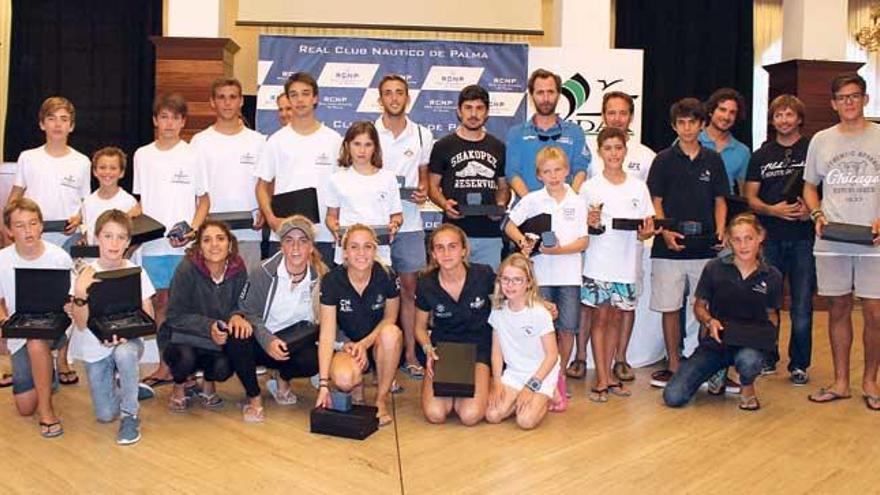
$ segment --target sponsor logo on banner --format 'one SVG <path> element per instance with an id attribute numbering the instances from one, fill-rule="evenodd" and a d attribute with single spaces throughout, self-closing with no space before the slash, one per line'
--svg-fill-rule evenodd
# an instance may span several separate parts
<path id="1" fill-rule="evenodd" d="M 429 71 L 422 86 L 421 90 L 461 91 L 464 87 L 478 83 L 485 68 L 479 67 L 432 66 Z"/>
<path id="2" fill-rule="evenodd" d="M 257 110 L 269 110 L 276 111 L 277 109 L 276 97 L 282 93 L 284 89 L 283 85 L 263 85 L 258 88 L 257 97 Z"/>
<path id="3" fill-rule="evenodd" d="M 513 117 L 516 113 L 524 97 L 524 93 L 500 92 L 490 92 L 490 116 Z"/>
<path id="4" fill-rule="evenodd" d="M 368 88 L 364 93 L 355 112 L 362 113 L 382 113 L 382 108 L 379 102 L 379 95 L 378 88 Z M 406 112 L 410 113 L 413 107 L 414 103 L 417 99 L 420 91 L 409 88 L 409 100 L 407 106 Z"/>
<path id="5" fill-rule="evenodd" d="M 340 110 L 349 109 L 355 105 L 348 96 L 330 95 L 319 95 L 319 105 L 329 109 Z"/>
<path id="6" fill-rule="evenodd" d="M 423 107 L 424 110 L 437 113 L 442 113 L 455 112 L 457 108 L 457 100 L 447 98 L 433 97 L 425 100 Z"/>
<path id="7" fill-rule="evenodd" d="M 374 77 L 380 65 L 378 64 L 341 63 L 333 62 L 328 62 L 324 66 L 318 79 L 318 87 L 367 88 L 368 88 Z"/>
<path id="8" fill-rule="evenodd" d="M 522 92 L 524 87 L 524 82 L 517 78 L 513 77 L 494 77 L 487 85 L 487 91 Z"/>

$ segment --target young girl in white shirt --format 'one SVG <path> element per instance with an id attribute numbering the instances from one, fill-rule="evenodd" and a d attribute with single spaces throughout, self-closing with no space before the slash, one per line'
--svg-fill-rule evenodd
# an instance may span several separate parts
<path id="1" fill-rule="evenodd" d="M 493 310 L 488 320 L 493 329 L 492 356 L 492 371 L 493 381 L 486 418 L 489 423 L 498 423 L 515 413 L 518 426 L 523 429 L 532 429 L 538 426 L 546 414 L 556 388 L 560 369 L 558 352 L 552 316 L 543 304 L 536 279 L 529 259 L 521 253 L 514 253 L 501 263 L 493 298 Z"/>
<path id="2" fill-rule="evenodd" d="M 337 240 L 341 239 L 341 228 L 359 223 L 373 227 L 387 226 L 391 240 L 403 222 L 402 208 L 396 176 L 391 172 L 383 169 L 382 154 L 376 129 L 372 122 L 362 121 L 353 123 L 346 133 L 341 148 L 339 163 L 341 170 L 331 176 L 326 201 L 327 207 L 326 224 Z M 384 263 L 391 265 L 390 243 L 379 245 L 378 254 Z M 334 260 L 337 264 L 342 263 L 342 250 L 337 246 Z"/>

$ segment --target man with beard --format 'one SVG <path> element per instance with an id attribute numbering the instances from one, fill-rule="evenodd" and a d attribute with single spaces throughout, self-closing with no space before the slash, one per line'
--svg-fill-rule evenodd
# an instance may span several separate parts
<path id="1" fill-rule="evenodd" d="M 570 166 L 570 171 L 566 181 L 577 192 L 586 179 L 591 157 L 590 152 L 586 145 L 583 131 L 578 124 L 562 120 L 555 112 L 556 106 L 560 96 L 561 82 L 560 76 L 544 69 L 538 69 L 531 74 L 528 83 L 528 92 L 536 111 L 532 118 L 526 122 L 510 129 L 507 135 L 506 172 L 509 185 L 520 198 L 532 191 L 540 189 L 544 186 L 537 178 L 535 163 L 535 157 L 542 148 L 552 145 L 561 147 L 566 153 Z"/>
<path id="2" fill-rule="evenodd" d="M 384 168 L 394 173 L 403 187 L 416 189 L 411 196 L 403 199 L 403 223 L 393 240 L 391 247 L 392 266 L 400 278 L 400 321 L 404 334 L 406 360 L 402 371 L 412 378 L 422 379 L 424 372 L 416 357 L 414 336 L 415 294 L 418 272 L 425 266 L 426 258 L 424 229 L 419 206 L 427 201 L 428 179 L 428 165 L 434 140 L 430 130 L 411 121 L 405 113 L 409 101 L 408 84 L 401 75 L 390 74 L 383 77 L 379 84 L 379 102 L 384 112 L 374 123 L 379 136 Z"/>
<path id="3" fill-rule="evenodd" d="M 863 334 L 865 360 L 862 384 L 863 396 L 867 409 L 880 412 L 880 390 L 877 383 L 877 374 L 880 367 L 880 247 L 880 148 L 880 126 L 865 120 L 864 109 L 869 99 L 864 78 L 854 73 L 837 76 L 832 83 L 832 108 L 837 112 L 840 122 L 834 126 L 816 133 L 811 140 L 806 157 L 804 199 L 815 225 L 816 238 L 814 248 L 818 293 L 828 298 L 829 329 L 834 370 L 834 383 L 809 396 L 810 401 L 825 403 L 850 397 L 850 353 L 853 336 L 852 319 L 853 295 L 860 298 L 864 323 Z M 870 226 L 874 238 L 872 246 L 826 240 L 822 235 L 831 222 Z M 821 182 L 823 195 L 820 201 L 817 189 Z"/>
<path id="4" fill-rule="evenodd" d="M 479 216 L 461 216 L 457 206 L 466 203 L 469 194 L 477 193 L 482 196 L 482 204 L 494 204 L 506 206 L 511 196 L 505 176 L 505 144 L 484 130 L 489 112 L 489 93 L 477 84 L 464 87 L 459 95 L 457 115 L 461 123 L 454 133 L 448 135 L 436 142 L 431 153 L 429 167 L 429 198 L 444 210 L 444 221 L 460 226 L 467 235 L 470 246 L 470 262 L 487 264 L 497 271 L 500 261 L 502 243 L 499 218 Z"/>
<path id="5" fill-rule="evenodd" d="M 745 105 L 743 96 L 737 91 L 731 88 L 722 88 L 715 91 L 706 102 L 706 111 L 709 118 L 709 122 L 699 135 L 700 144 L 704 147 L 718 152 L 721 156 L 725 166 L 731 193 L 738 191 L 743 191 L 743 184 L 750 157 L 750 149 L 732 135 L 731 130 L 738 120 L 742 120 L 745 116 Z"/>
<path id="6" fill-rule="evenodd" d="M 798 176 L 802 178 L 810 139 L 801 135 L 805 109 L 804 105 L 795 95 L 783 94 L 773 99 L 768 110 L 776 133 L 775 138 L 766 142 L 751 158 L 747 172 L 744 194 L 766 230 L 766 238 L 763 243 L 763 254 L 767 262 L 777 268 L 789 281 L 791 301 L 790 313 L 791 325 L 791 337 L 789 343 L 789 365 L 790 381 L 797 386 L 803 386 L 810 380 L 807 371 L 810 364 L 812 341 L 812 300 L 815 281 L 815 260 L 813 255 L 814 231 L 801 191 L 797 191 L 797 198 L 787 198 L 786 184 L 796 184 Z M 775 373 L 780 354 L 777 349 L 767 356 L 763 374 Z"/>

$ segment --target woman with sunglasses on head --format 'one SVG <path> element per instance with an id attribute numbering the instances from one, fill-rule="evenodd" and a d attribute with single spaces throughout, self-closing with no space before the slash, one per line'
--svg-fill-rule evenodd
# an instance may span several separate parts
<path id="1" fill-rule="evenodd" d="M 331 407 L 330 385 L 343 392 L 354 391 L 355 402 L 362 402 L 363 373 L 372 368 L 376 371 L 378 385 L 375 403 L 380 426 L 391 424 L 392 416 L 387 403 L 399 361 L 402 343 L 402 332 L 396 324 L 399 310 L 399 284 L 395 273 L 378 259 L 378 240 L 373 229 L 361 223 L 349 227 L 342 239 L 343 263 L 332 270 L 321 280 L 319 356 L 320 383 L 316 407 Z"/>

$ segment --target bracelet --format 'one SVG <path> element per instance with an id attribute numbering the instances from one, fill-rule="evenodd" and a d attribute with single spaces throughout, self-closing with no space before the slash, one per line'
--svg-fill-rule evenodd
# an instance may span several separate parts
<path id="1" fill-rule="evenodd" d="M 815 209 L 810 211 L 810 217 L 815 223 L 816 219 L 820 216 L 824 217 L 824 213 L 821 209 L 817 208 Z"/>

